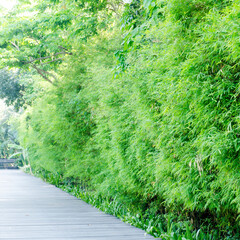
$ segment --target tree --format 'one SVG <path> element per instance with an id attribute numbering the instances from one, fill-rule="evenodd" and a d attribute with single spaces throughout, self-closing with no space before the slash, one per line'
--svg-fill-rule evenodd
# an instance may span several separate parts
<path id="1" fill-rule="evenodd" d="M 16 72 L 10 71 L 9 71 L 6 69 L 1 69 L 0 72 L 0 98 L 5 100 L 5 102 L 9 107 L 9 105 L 13 105 L 17 110 L 24 104 L 23 92 L 25 88 L 25 86 L 24 85 L 20 83 L 19 78 Z"/>
<path id="2" fill-rule="evenodd" d="M 13 155 L 14 151 L 10 146 L 12 144 L 16 144 L 17 142 L 16 137 L 17 139 L 17 136 L 16 131 L 13 130 L 8 122 L 8 121 L 13 114 L 15 114 L 15 113 L 12 108 L 7 107 L 1 100 L 0 105 L 0 158 L 8 158 L 12 153 Z"/>
<path id="3" fill-rule="evenodd" d="M 40 74 L 42 78 L 52 84 L 56 84 L 57 80 L 56 70 L 58 66 L 64 59 L 68 55 L 72 55 L 74 51 L 73 47 L 73 43 L 77 41 L 81 44 L 87 41 L 88 38 L 96 34 L 102 28 L 106 27 L 108 23 L 107 15 L 117 12 L 119 7 L 123 2 L 119 0 L 111 1 L 90 0 L 84 1 L 80 0 L 72 1 L 49 0 L 47 1 L 32 1 L 30 4 L 23 1 L 16 7 L 14 11 L 4 14 L 1 18 L 0 40 L 1 58 L 1 65 L 4 67 L 14 67 L 24 69 L 34 69 L 36 73 Z"/>

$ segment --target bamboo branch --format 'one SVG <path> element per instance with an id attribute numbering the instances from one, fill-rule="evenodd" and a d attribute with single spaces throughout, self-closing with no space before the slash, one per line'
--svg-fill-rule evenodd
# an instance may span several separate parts
<path id="1" fill-rule="evenodd" d="M 116 6 L 112 3 L 108 1 L 109 2 L 107 2 L 109 6 L 112 6 L 107 8 L 112 11 L 119 17 L 119 14 L 118 7 Z"/>
<path id="2" fill-rule="evenodd" d="M 20 50 L 19 46 L 14 43 L 15 42 L 10 41 L 11 45 L 12 44 L 19 52 Z"/>

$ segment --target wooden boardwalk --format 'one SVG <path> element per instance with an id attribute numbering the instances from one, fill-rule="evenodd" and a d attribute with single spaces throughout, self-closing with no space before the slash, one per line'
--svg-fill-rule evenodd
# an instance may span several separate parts
<path id="1" fill-rule="evenodd" d="M 16 159 L 4 159 L 0 158 L 0 169 L 18 169 L 18 168 L 15 162 L 16 162 Z"/>
<path id="2" fill-rule="evenodd" d="M 96 240 L 148 240 L 155 239 L 141 230 L 126 224 L 114 217 L 106 214 L 96 209 L 82 201 L 72 196 L 53 186 L 42 181 L 42 180 L 26 174 L 18 170 L 0 170 L 0 239 L 6 239 L 15 240 L 19 239 L 44 240 Z"/>

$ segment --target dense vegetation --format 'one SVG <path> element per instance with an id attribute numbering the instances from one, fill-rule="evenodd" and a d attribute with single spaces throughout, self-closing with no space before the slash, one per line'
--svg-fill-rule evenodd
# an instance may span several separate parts
<path id="1" fill-rule="evenodd" d="M 151 218 L 152 222 L 147 224 L 148 231 L 165 239 L 239 239 L 240 187 L 240 172 L 239 157 L 240 143 L 239 72 L 240 66 L 239 23 L 240 9 L 239 0 L 155 0 L 133 1 L 129 4 L 124 4 L 119 1 L 36 1 L 31 7 L 20 4 L 12 14 L 4 16 L 2 23 L 1 46 L 3 50 L 1 65 L 21 68 L 25 71 L 29 69 L 33 79 L 39 80 L 38 73 L 45 81 L 37 90 L 30 84 L 25 89 L 32 89 L 34 98 L 27 103 L 18 125 L 19 140 L 24 148 L 28 150 L 31 166 L 35 173 L 40 175 L 75 192 L 87 191 L 87 196 L 81 193 L 91 202 L 101 199 L 101 207 L 105 201 L 132 209 L 132 213 L 139 212 L 144 219 Z M 174 222 L 175 235 L 170 225 L 165 228 L 166 215 L 169 223 Z M 193 235 L 190 234 L 188 225 L 180 225 L 185 221 L 191 223 Z M 201 228 L 206 235 L 197 234 Z M 26 9 L 34 14 L 26 14 Z M 164 235 L 164 228 L 169 234 Z M 29 90 L 24 94 L 29 96 Z"/>
<path id="2" fill-rule="evenodd" d="M 8 158 L 15 154 L 16 153 L 16 149 L 12 146 L 18 144 L 17 139 L 17 133 L 13 128 L 9 122 L 11 117 L 16 114 L 12 108 L 8 108 L 4 103 L 3 101 L 0 101 L 0 158 Z"/>

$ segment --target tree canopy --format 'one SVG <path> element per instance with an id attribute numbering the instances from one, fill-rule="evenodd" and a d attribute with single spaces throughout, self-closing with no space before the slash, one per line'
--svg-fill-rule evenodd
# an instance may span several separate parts
<path id="1" fill-rule="evenodd" d="M 1 65 L 4 66 L 28 69 L 32 68 L 46 80 L 51 83 L 57 80 L 57 76 L 54 72 L 59 64 L 63 61 L 66 56 L 74 54 L 73 44 L 76 42 L 82 43 L 86 42 L 88 38 L 97 34 L 97 31 L 106 28 L 109 19 L 107 16 L 113 11 L 116 13 L 122 1 L 55 1 L 47 0 L 49 1 L 40 1 L 24 2 L 16 6 L 15 10 L 2 15 L 1 20 L 0 42 L 1 54 Z"/>

